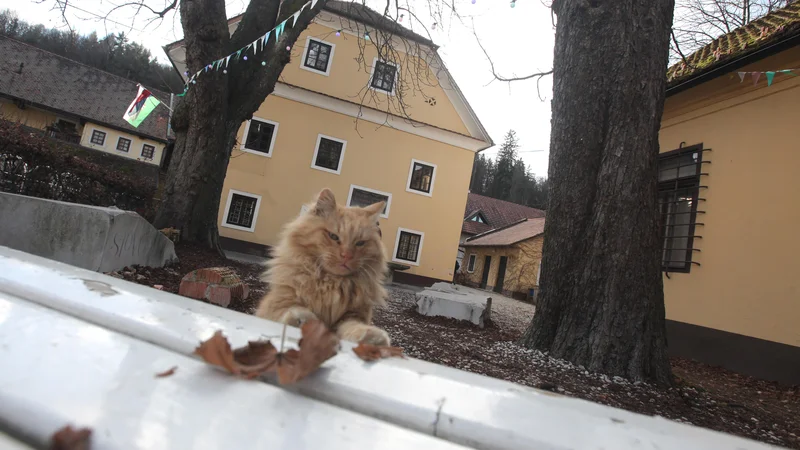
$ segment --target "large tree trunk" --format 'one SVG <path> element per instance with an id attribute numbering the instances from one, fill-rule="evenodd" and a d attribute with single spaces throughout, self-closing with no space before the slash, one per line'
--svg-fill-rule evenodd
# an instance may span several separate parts
<path id="1" fill-rule="evenodd" d="M 658 135 L 665 96 L 666 68 L 674 0 L 555 0 L 553 8 L 558 17 L 555 46 L 553 111 L 549 176 L 550 192 L 543 253 L 542 288 L 534 317 L 521 343 L 595 371 L 668 385 L 673 381 L 666 351 L 665 314 L 662 279 L 657 180 Z"/>
<path id="2" fill-rule="evenodd" d="M 266 48 L 256 56 L 251 55 L 249 62 L 233 59 L 226 71 L 212 70 L 202 73 L 189 87 L 189 91 L 173 115 L 172 124 L 176 139 L 163 196 L 154 221 L 156 228 L 173 227 L 181 230 L 182 239 L 201 243 L 220 252 L 217 220 L 223 183 L 238 131 L 243 121 L 249 119 L 273 90 L 283 68 L 289 61 L 290 53 L 286 47 L 294 44 L 298 36 L 325 4 L 327 0 L 320 0 L 313 9 L 307 8 L 294 25 L 286 28 L 278 44 L 271 38 Z M 234 36 L 229 35 L 224 0 L 184 0 L 179 3 L 186 53 L 186 63 L 190 73 L 195 73 L 209 63 L 243 47 L 298 10 L 306 0 L 251 0 Z"/>

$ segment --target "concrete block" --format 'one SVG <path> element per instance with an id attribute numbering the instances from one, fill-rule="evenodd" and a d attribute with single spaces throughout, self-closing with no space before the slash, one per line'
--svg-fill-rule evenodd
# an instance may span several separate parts
<path id="1" fill-rule="evenodd" d="M 188 297 L 208 301 L 219 306 L 226 307 L 234 300 L 241 300 L 246 299 L 249 295 L 249 287 L 243 283 L 236 273 L 227 268 L 221 267 L 198 269 L 189 273 L 183 277 L 179 289 L 179 294 Z"/>
<path id="2" fill-rule="evenodd" d="M 458 286 L 454 286 L 448 283 L 437 283 L 431 287 L 416 294 L 417 304 L 417 313 L 428 316 L 440 316 L 469 321 L 474 324 L 483 327 L 491 315 L 491 305 L 492 301 L 490 297 L 476 294 L 472 292 L 465 292 L 459 291 Z"/>
<path id="3" fill-rule="evenodd" d="M 70 203 L 6 193 L 0 194 L 0 245 L 97 272 L 111 272 L 120 270 L 127 266 L 138 265 L 152 267 L 161 267 L 177 258 L 172 242 L 143 218 L 134 212 L 123 211 L 114 207 L 108 208 Z"/>

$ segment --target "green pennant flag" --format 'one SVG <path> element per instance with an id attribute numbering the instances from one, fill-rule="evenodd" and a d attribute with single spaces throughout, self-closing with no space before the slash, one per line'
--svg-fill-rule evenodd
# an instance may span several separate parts
<path id="1" fill-rule="evenodd" d="M 280 36 L 283 32 L 284 28 L 286 24 L 286 21 L 284 21 L 279 24 L 279 25 L 275 27 L 276 43 L 277 43 Z"/>
<path id="2" fill-rule="evenodd" d="M 768 82 L 768 86 L 771 86 L 772 83 L 775 75 L 775 72 L 773 71 L 767 71 L 766 73 L 766 77 Z"/>

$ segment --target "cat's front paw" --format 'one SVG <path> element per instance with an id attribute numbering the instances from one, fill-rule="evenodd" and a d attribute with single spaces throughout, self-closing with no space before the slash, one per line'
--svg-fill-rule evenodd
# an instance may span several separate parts
<path id="1" fill-rule="evenodd" d="M 304 308 L 293 308 L 286 312 L 286 313 L 282 319 L 282 322 L 290 326 L 299 327 L 306 322 L 314 320 L 318 320 L 315 314 L 309 310 Z"/>
<path id="2" fill-rule="evenodd" d="M 383 330 L 379 328 L 372 326 L 365 327 L 363 336 L 360 341 L 369 344 L 377 346 L 390 346 L 390 338 L 388 334 Z"/>

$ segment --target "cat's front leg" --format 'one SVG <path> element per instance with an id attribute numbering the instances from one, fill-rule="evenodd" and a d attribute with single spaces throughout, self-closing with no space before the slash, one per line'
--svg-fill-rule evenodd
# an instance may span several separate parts
<path id="1" fill-rule="evenodd" d="M 284 313 L 280 321 L 290 326 L 300 327 L 304 323 L 312 320 L 316 320 L 317 316 L 311 311 L 308 308 L 300 306 L 293 306 Z"/>
<path id="2" fill-rule="evenodd" d="M 339 325 L 337 329 L 337 335 L 342 339 L 354 342 L 363 342 L 378 346 L 386 346 L 390 345 L 390 339 L 387 333 L 378 327 L 372 326 L 356 320 L 346 320 Z"/>

